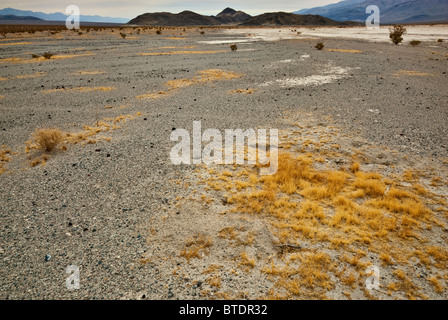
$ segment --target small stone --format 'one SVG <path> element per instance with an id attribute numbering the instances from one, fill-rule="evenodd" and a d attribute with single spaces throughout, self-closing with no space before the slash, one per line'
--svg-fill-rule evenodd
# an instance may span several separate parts
<path id="1" fill-rule="evenodd" d="M 51 255 L 47 254 L 45 257 L 45 261 L 47 262 L 51 259 Z"/>
<path id="2" fill-rule="evenodd" d="M 67 233 L 64 234 L 69 237 L 71 236 L 71 234 L 67 232 Z"/>

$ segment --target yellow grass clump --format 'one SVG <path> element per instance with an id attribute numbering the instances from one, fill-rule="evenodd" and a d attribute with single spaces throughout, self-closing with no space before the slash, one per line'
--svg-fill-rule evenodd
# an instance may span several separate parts
<path id="1" fill-rule="evenodd" d="M 328 51 L 335 52 L 353 53 L 361 53 L 364 52 L 360 50 L 346 49 L 327 49 Z"/>
<path id="2" fill-rule="evenodd" d="M 50 152 L 54 150 L 58 144 L 62 142 L 64 138 L 64 133 L 59 129 L 50 129 L 44 128 L 42 129 L 38 129 L 33 133 L 33 137 L 35 142 L 39 149 L 45 152 Z"/>
<path id="3" fill-rule="evenodd" d="M 196 258 L 200 259 L 201 255 L 200 250 L 204 251 L 204 253 L 208 253 L 207 248 L 211 247 L 213 243 L 213 239 L 202 234 L 198 234 L 188 239 L 187 240 L 185 244 L 185 249 L 181 251 L 180 256 L 185 257 L 189 263 L 192 258 Z"/>
<path id="4" fill-rule="evenodd" d="M 8 155 L 11 155 L 12 153 L 11 149 L 7 148 L 4 144 L 0 150 L 0 175 L 6 171 L 6 169 L 3 165 L 12 160 L 11 159 Z"/>
<path id="5" fill-rule="evenodd" d="M 249 256 L 246 252 L 242 252 L 240 255 L 241 261 L 240 260 L 240 265 L 248 269 L 252 269 L 255 265 L 255 259 L 249 257 Z"/>
<path id="6" fill-rule="evenodd" d="M 230 93 L 233 94 L 244 94 L 249 95 L 253 94 L 258 90 L 254 89 L 237 89 L 235 90 L 231 90 Z"/>
<path id="7" fill-rule="evenodd" d="M 210 54 L 226 52 L 227 51 L 219 50 L 205 50 L 201 51 L 179 51 L 161 52 L 141 53 L 138 54 L 141 56 L 151 56 L 170 55 L 175 55 L 194 54 Z"/>
<path id="8" fill-rule="evenodd" d="M 187 78 L 179 79 L 172 80 L 165 83 L 167 90 L 164 90 L 156 92 L 149 92 L 145 94 L 139 95 L 135 98 L 142 99 L 156 99 L 180 89 L 195 85 L 203 84 L 220 80 L 229 80 L 239 78 L 244 75 L 232 71 L 228 71 L 219 69 L 208 69 L 206 70 L 199 71 L 197 75 L 191 78 Z"/>
<path id="9" fill-rule="evenodd" d="M 73 91 L 83 92 L 102 91 L 112 91 L 117 89 L 114 87 L 77 87 L 75 88 L 61 88 L 55 89 L 43 90 L 42 93 L 52 93 L 57 92 L 68 91 L 75 92 Z"/>

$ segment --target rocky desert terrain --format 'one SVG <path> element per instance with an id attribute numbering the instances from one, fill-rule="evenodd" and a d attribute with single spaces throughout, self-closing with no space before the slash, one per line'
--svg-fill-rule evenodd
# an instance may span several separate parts
<path id="1" fill-rule="evenodd" d="M 448 232 L 448 26 L 410 26 L 401 46 L 390 43 L 386 27 L 370 34 L 358 28 L 157 28 L 135 27 L 6 33 L 0 42 L 0 299 L 448 299 Z M 192 131 L 194 121 L 201 121 L 202 129 L 279 129 L 279 169 L 274 176 L 261 176 L 257 165 L 175 165 L 170 161 L 171 133 L 177 129 Z M 79 267 L 80 289 L 68 290 L 66 284 L 68 266 Z M 380 286 L 369 291 L 366 285 L 370 278 Z M 423 42 L 415 47 L 408 43 L 415 38 Z M 322 51 L 315 48 L 317 41 L 324 44 Z"/>

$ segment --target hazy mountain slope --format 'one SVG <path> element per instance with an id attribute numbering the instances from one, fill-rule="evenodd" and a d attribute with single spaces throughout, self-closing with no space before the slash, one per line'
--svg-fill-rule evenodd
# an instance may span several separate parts
<path id="1" fill-rule="evenodd" d="M 43 21 L 45 20 L 36 17 L 30 16 L 25 16 L 7 15 L 0 15 L 0 20 L 4 21 L 8 20 L 23 21 Z"/>
<path id="2" fill-rule="evenodd" d="M 377 5 L 380 9 L 382 23 L 405 22 L 433 22 L 448 21 L 448 0 L 348 0 L 326 6 L 300 10 L 293 13 L 302 14 L 317 14 L 339 21 L 351 20 L 363 22 L 369 16 L 364 12 L 369 5 Z"/>
<path id="3" fill-rule="evenodd" d="M 63 13 L 51 13 L 49 14 L 41 12 L 37 12 L 26 10 L 21 10 L 10 8 L 0 9 L 0 15 L 4 15 L 27 16 L 31 16 L 50 21 L 65 21 L 68 16 Z M 91 22 L 106 22 L 121 23 L 125 23 L 129 21 L 129 19 L 113 17 L 104 17 L 96 15 L 80 15 L 80 21 Z"/>
<path id="4" fill-rule="evenodd" d="M 241 24 L 247 26 L 272 26 L 305 25 L 348 25 L 355 24 L 350 22 L 343 22 L 335 21 L 331 19 L 321 16 L 317 15 L 299 15 L 291 13 L 281 12 L 275 12 L 273 13 L 267 13 L 260 15 L 256 16 Z"/>

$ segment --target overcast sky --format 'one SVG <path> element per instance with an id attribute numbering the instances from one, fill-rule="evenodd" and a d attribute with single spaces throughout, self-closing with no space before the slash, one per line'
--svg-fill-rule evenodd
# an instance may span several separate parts
<path id="1" fill-rule="evenodd" d="M 269 12 L 280 11 L 290 12 L 305 8 L 309 8 L 338 2 L 342 0 L 221 0 L 217 1 L 197 0 L 133 0 L 129 1 L 123 0 L 72 0 L 68 1 L 60 0 L 0 0 L 0 9 L 8 7 L 24 10 L 38 11 L 47 13 L 60 12 L 65 13 L 65 9 L 69 4 L 77 5 L 83 15 L 96 15 L 114 17 L 133 18 L 143 13 L 166 11 L 176 13 L 186 10 L 190 10 L 202 14 L 215 15 L 227 7 L 231 7 L 236 10 L 241 10 L 253 15 Z"/>

